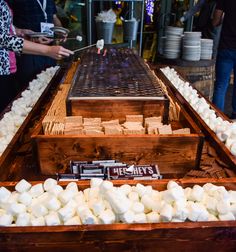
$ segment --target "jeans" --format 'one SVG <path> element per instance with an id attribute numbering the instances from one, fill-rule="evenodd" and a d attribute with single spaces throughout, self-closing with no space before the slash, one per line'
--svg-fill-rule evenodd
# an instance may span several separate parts
<path id="1" fill-rule="evenodd" d="M 216 74 L 216 78 L 213 97 L 213 102 L 223 113 L 224 111 L 225 97 L 229 83 L 232 70 L 234 71 L 234 76 L 236 76 L 236 50 L 234 49 L 222 49 L 218 51 L 218 53 L 216 63 L 216 68 L 215 70 Z M 235 114 L 236 112 L 236 78 L 234 78 L 234 82 L 233 93 L 232 102 L 233 114 Z"/>

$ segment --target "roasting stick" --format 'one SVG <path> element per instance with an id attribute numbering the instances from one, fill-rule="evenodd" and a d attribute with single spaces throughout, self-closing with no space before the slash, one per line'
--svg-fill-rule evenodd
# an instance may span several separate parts
<path id="1" fill-rule="evenodd" d="M 84 50 L 95 46 L 99 49 L 97 50 L 102 50 L 104 46 L 104 40 L 102 39 L 100 40 L 98 40 L 96 44 L 94 44 L 81 48 L 77 49 L 73 51 L 74 53 L 79 51 Z"/>

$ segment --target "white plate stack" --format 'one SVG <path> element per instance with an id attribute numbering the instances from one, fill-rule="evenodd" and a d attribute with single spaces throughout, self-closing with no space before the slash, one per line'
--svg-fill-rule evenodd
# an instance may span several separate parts
<path id="1" fill-rule="evenodd" d="M 213 40 L 211 39 L 201 39 L 201 59 L 204 60 L 210 60 L 212 59 L 213 47 Z"/>
<path id="2" fill-rule="evenodd" d="M 183 42 L 183 46 L 182 59 L 189 61 L 198 61 L 200 60 L 201 52 L 201 32 L 184 32 Z"/>
<path id="3" fill-rule="evenodd" d="M 168 59 L 175 59 L 180 57 L 181 49 L 181 41 L 183 32 L 183 28 L 168 26 L 166 28 L 166 36 L 164 46 L 164 57 Z"/>

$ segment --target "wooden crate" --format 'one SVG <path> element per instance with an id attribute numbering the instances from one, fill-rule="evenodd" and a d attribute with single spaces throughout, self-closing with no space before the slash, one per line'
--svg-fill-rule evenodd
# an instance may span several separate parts
<path id="1" fill-rule="evenodd" d="M 66 101 L 67 107 L 67 115 L 72 116 L 80 115 L 84 117 L 97 117 L 98 114 L 103 120 L 111 120 L 119 118 L 120 122 L 123 123 L 126 115 L 136 115 L 141 114 L 145 117 L 162 116 L 163 122 L 167 123 L 168 120 L 169 102 L 167 98 L 159 99 L 146 97 L 142 99 L 133 97 L 115 98 L 114 97 L 109 99 L 103 98 L 93 98 L 82 99 L 82 98 L 75 99 L 71 99 Z"/>
<path id="2" fill-rule="evenodd" d="M 198 168 L 203 144 L 203 136 L 198 128 L 188 115 L 182 111 L 179 122 L 172 122 L 173 129 L 188 127 L 191 129 L 191 134 L 171 135 L 130 135 L 110 136 L 104 135 L 100 136 L 76 135 L 59 135 L 55 136 L 43 135 L 41 125 L 36 128 L 32 138 L 34 146 L 35 146 L 40 168 L 42 174 L 47 175 L 53 175 L 58 172 L 63 173 L 67 172 L 68 167 L 70 160 L 88 160 L 115 159 L 130 164 L 134 163 L 139 164 L 149 164 L 156 163 L 158 164 L 162 174 L 164 174 L 176 177 L 182 176 L 191 169 Z"/>
<path id="3" fill-rule="evenodd" d="M 236 221 L 216 221 L 212 222 L 197 222 L 142 224 L 121 224 L 99 225 L 60 226 L 40 227 L 0 227 L 0 243 L 1 251 L 48 251 L 52 249 L 56 251 L 81 251 L 85 249 L 88 251 L 142 251 L 146 252 L 166 251 L 170 252 L 185 251 L 212 251 L 216 252 L 227 251 L 236 251 Z M 175 181 L 184 187 L 192 186 L 196 184 L 202 185 L 206 183 L 211 182 L 220 186 L 224 186 L 228 189 L 236 190 L 236 179 L 210 179 L 195 179 L 187 180 L 182 179 Z M 160 190 L 164 190 L 168 182 L 166 179 L 161 181 L 140 181 L 145 185 L 152 185 L 154 189 Z M 5 186 L 10 189 L 14 187 L 15 183 L 11 182 L 0 183 L 0 186 Z M 88 182 L 78 182 L 79 188 L 84 189 L 88 187 Z M 114 185 L 121 185 L 124 181 L 115 181 Z M 131 185 L 135 185 L 138 181 L 126 181 Z M 66 185 L 65 182 L 60 185 Z"/>
<path id="4" fill-rule="evenodd" d="M 226 164 L 230 167 L 235 170 L 236 168 L 236 157 L 232 155 L 228 149 L 223 142 L 220 141 L 216 135 L 209 127 L 204 121 L 180 93 L 175 87 L 168 79 L 160 69 L 157 73 L 158 78 L 160 78 L 166 85 L 167 86 L 169 91 L 176 97 L 176 100 L 180 105 L 191 117 L 202 131 L 206 137 L 206 139 L 215 149 L 217 153 Z M 221 117 L 224 120 L 229 120 L 227 116 L 222 112 L 204 96 L 202 94 L 199 90 L 198 93 L 199 97 L 203 97 L 207 102 L 210 105 L 211 109 L 215 110 L 217 116 Z M 180 77 L 181 79 L 181 74 L 178 73 Z"/>

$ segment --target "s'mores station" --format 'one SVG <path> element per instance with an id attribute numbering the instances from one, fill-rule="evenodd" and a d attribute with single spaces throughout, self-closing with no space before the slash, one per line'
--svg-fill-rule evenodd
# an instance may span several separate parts
<path id="1" fill-rule="evenodd" d="M 222 251 L 223 246 L 227 247 L 226 251 L 236 251 L 236 124 L 230 121 L 206 98 L 188 82 L 174 68 L 149 66 L 133 49 L 109 47 L 100 49 L 90 48 L 83 51 L 80 58 L 72 63 L 48 69 L 37 76 L 21 94 L 3 113 L 0 120 L 0 251 L 48 251 L 53 248 L 59 251 L 78 251 L 83 248 L 92 251 L 190 251 Z"/>

